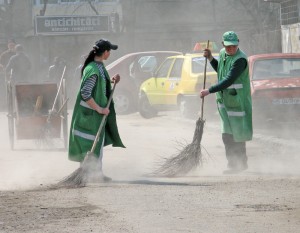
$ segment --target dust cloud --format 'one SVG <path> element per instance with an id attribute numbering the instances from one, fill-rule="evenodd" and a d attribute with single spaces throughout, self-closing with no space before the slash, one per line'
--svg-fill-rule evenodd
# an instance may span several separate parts
<path id="1" fill-rule="evenodd" d="M 68 96 L 70 100 L 68 104 L 69 114 L 73 108 L 75 98 L 79 88 L 80 76 L 75 71 L 83 62 L 82 56 L 87 55 L 96 41 L 103 37 L 119 45 L 119 49 L 112 52 L 110 58 L 104 63 L 107 65 L 125 54 L 140 51 L 167 50 L 177 51 L 185 53 L 192 52 L 195 42 L 211 40 L 216 42 L 219 50 L 221 46 L 221 36 L 224 31 L 233 30 L 237 32 L 241 39 L 240 47 L 250 55 L 255 53 L 272 52 L 279 52 L 278 41 L 272 39 L 266 45 L 264 36 L 271 36 L 264 31 L 257 33 L 262 30 L 251 14 L 245 14 L 244 8 L 243 4 L 235 4 L 237 1 L 188 1 L 143 1 L 137 4 L 133 1 L 121 1 L 124 8 L 123 19 L 121 32 L 114 34 L 71 35 L 65 36 L 61 35 L 24 38 L 17 38 L 18 42 L 24 44 L 25 50 L 33 64 L 32 76 L 34 81 L 41 82 L 48 80 L 49 67 L 53 64 L 56 57 L 62 58 L 64 63 L 67 67 L 66 74 Z M 128 180 L 143 179 L 144 175 L 151 171 L 159 157 L 171 155 L 175 152 L 174 138 L 189 140 L 193 134 L 194 121 L 178 120 L 168 120 L 168 114 L 149 121 L 143 119 L 136 113 L 126 116 L 118 116 L 120 127 L 121 135 L 127 145 L 127 149 L 106 148 L 104 152 L 104 172 L 115 179 L 120 180 Z M 13 151 L 9 149 L 7 121 L 6 116 L 6 102 L 2 101 L 2 112 L 0 116 L 1 137 L 0 174 L 0 190 L 25 189 L 42 186 L 57 182 L 78 168 L 79 164 L 67 161 L 67 151 L 45 150 L 35 150 L 36 146 L 34 142 L 17 143 L 17 149 Z M 249 169 L 245 174 L 299 175 L 299 148 L 295 147 L 299 142 L 299 128 L 281 126 L 282 131 L 273 131 L 276 124 L 268 128 L 255 128 L 256 138 L 247 144 L 249 156 Z M 226 167 L 225 154 L 219 131 L 219 122 L 211 122 L 208 118 L 203 140 L 203 145 L 210 155 L 203 167 L 191 173 L 190 176 L 220 176 Z M 278 6 L 260 3 L 260 9 L 270 12 L 263 22 L 273 22 L 263 27 L 273 29 L 277 26 L 276 14 Z M 1 93 L 5 93 L 6 86 L 2 82 L 1 87 Z M 272 145 L 278 135 L 279 146 Z M 262 13 L 254 14 L 258 18 L 262 17 Z M 236 22 L 235 18 L 241 18 L 245 20 Z M 256 7 L 249 3 L 248 7 Z"/>

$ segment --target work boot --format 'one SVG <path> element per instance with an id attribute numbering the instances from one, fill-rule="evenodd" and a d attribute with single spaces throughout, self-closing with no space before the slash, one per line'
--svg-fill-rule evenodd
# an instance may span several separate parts
<path id="1" fill-rule="evenodd" d="M 229 169 L 224 171 L 223 170 L 223 174 L 237 174 L 248 169 L 248 167 L 247 162 L 239 162 L 241 163 L 237 163 L 234 167 L 229 167 Z"/>
<path id="2" fill-rule="evenodd" d="M 111 180 L 113 179 L 109 177 L 102 174 L 100 175 L 95 176 L 90 176 L 88 180 L 91 183 L 105 183 L 113 181 Z"/>
<path id="3" fill-rule="evenodd" d="M 112 180 L 113 179 L 109 177 L 104 175 L 102 171 L 96 170 L 92 170 L 94 171 L 89 171 L 92 173 L 88 174 L 88 182 L 93 183 L 102 183 L 111 182 Z"/>
<path id="4" fill-rule="evenodd" d="M 107 176 L 103 175 L 102 176 L 103 182 L 111 182 L 112 180 L 113 179 Z"/>

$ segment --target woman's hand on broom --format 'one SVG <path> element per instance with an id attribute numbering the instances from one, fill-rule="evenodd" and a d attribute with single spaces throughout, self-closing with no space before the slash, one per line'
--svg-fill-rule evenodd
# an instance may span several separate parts
<path id="1" fill-rule="evenodd" d="M 100 108 L 100 109 L 99 113 L 104 115 L 108 115 L 110 112 L 109 108 Z"/>
<path id="2" fill-rule="evenodd" d="M 86 102 L 89 106 L 100 114 L 104 115 L 108 115 L 110 112 L 109 108 L 105 107 L 107 108 L 103 108 L 98 105 L 92 97 L 91 99 L 90 99 L 87 101 Z"/>
<path id="3" fill-rule="evenodd" d="M 200 98 L 204 98 L 206 96 L 210 94 L 209 90 L 207 89 L 202 89 L 204 90 L 200 91 Z"/>
<path id="4" fill-rule="evenodd" d="M 112 82 L 117 83 L 120 81 L 120 75 L 118 74 L 114 75 L 112 78 Z"/>

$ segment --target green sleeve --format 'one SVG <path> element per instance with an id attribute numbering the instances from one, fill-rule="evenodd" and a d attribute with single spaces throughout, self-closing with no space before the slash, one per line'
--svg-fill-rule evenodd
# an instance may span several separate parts
<path id="1" fill-rule="evenodd" d="M 227 88 L 235 82 L 235 81 L 242 73 L 247 67 L 247 60 L 244 58 L 238 58 L 233 64 L 230 70 L 227 75 L 227 77 L 220 82 L 214 85 L 209 88 L 209 92 L 212 93 L 218 92 L 223 90 Z"/>

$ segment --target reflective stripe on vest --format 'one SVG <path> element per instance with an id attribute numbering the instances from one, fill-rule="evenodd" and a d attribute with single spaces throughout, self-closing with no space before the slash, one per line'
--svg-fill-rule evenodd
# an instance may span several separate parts
<path id="1" fill-rule="evenodd" d="M 243 84 L 234 84 L 230 85 L 227 89 L 242 89 L 243 88 Z"/>
<path id="2" fill-rule="evenodd" d="M 240 112 L 228 111 L 227 112 L 228 116 L 242 117 L 246 115 L 245 112 L 245 111 Z"/>
<path id="3" fill-rule="evenodd" d="M 73 130 L 73 134 L 77 136 L 85 139 L 94 141 L 95 139 L 95 135 L 93 135 L 85 133 L 82 132 L 77 130 Z"/>
<path id="4" fill-rule="evenodd" d="M 238 117 L 242 117 L 246 115 L 245 112 L 246 111 L 238 112 L 232 111 L 228 111 L 224 110 L 226 111 L 228 116 Z M 218 103 L 218 108 L 220 109 L 224 109 L 225 107 L 225 105 L 220 103 Z"/>

